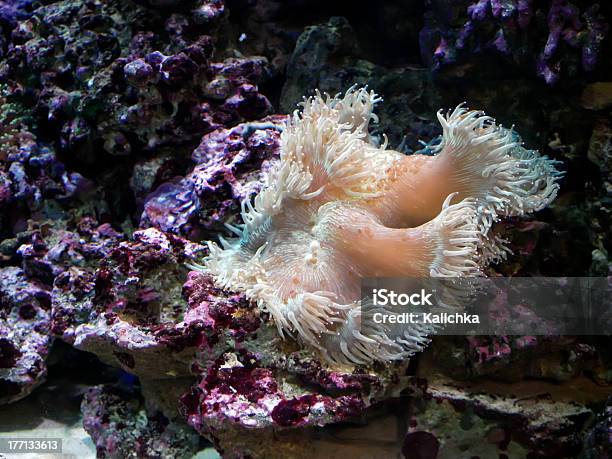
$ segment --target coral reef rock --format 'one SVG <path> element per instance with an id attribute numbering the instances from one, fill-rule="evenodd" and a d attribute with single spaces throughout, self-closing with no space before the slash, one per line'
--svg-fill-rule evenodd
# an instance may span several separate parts
<path id="1" fill-rule="evenodd" d="M 0 404 L 9 403 L 24 397 L 45 381 L 47 371 L 46 360 L 52 340 L 49 332 L 50 320 L 51 295 L 48 288 L 36 282 L 28 280 L 22 269 L 15 267 L 0 268 Z"/>

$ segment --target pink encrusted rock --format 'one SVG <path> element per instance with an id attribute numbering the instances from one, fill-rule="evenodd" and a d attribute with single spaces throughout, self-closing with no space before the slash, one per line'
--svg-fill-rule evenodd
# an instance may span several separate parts
<path id="1" fill-rule="evenodd" d="M 162 413 L 147 409 L 144 402 L 135 391 L 110 385 L 91 387 L 85 394 L 81 407 L 84 428 L 91 436 L 95 444 L 98 457 L 122 459 L 128 457 L 150 457 L 184 459 L 190 458 L 198 451 L 199 439 L 196 433 L 182 422 L 176 422 L 165 417 Z"/>
<path id="2" fill-rule="evenodd" d="M 202 326 L 202 339 L 191 371 L 198 376 L 198 381 L 181 400 L 181 413 L 196 430 L 211 440 L 228 457 L 242 457 L 246 454 L 263 458 L 265 439 L 274 431 L 288 429 L 292 430 L 325 425 L 358 417 L 373 403 L 395 395 L 410 385 L 408 378 L 404 376 L 408 362 L 403 362 L 377 368 L 363 368 L 347 371 L 330 371 L 290 339 L 282 339 L 268 317 L 242 295 L 219 289 L 209 275 L 192 271 L 184 289 L 190 307 L 185 316 L 185 322 L 199 322 Z M 251 441 L 245 442 L 235 440 L 242 435 Z M 282 454 L 284 450 L 280 448 L 275 454 Z"/>
<path id="3" fill-rule="evenodd" d="M 79 349 L 94 353 L 105 362 L 118 366 L 144 379 L 156 379 L 171 376 L 188 375 L 190 360 L 189 350 L 182 354 L 183 348 L 197 345 L 197 335 L 188 325 L 181 322 L 184 312 L 184 302 L 181 297 L 181 286 L 188 272 L 185 263 L 201 257 L 205 252 L 204 247 L 170 234 L 166 234 L 154 228 L 135 232 L 131 241 L 117 241 L 108 248 L 106 256 L 93 266 L 72 267 L 56 277 L 53 292 L 52 330 L 55 335 Z"/>
<path id="4" fill-rule="evenodd" d="M 28 280 L 23 270 L 17 267 L 7 267 L 0 270 L 0 405 L 13 402 L 26 396 L 45 381 L 47 372 L 46 360 L 52 340 L 49 333 L 50 292 L 46 287 L 34 281 Z"/>

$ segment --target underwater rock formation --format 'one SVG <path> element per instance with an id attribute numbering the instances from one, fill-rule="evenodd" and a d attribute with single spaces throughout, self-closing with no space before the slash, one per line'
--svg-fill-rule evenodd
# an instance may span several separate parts
<path id="1" fill-rule="evenodd" d="M 24 272 L 18 267 L 0 268 L 0 405 L 18 400 L 26 396 L 45 381 L 47 371 L 46 360 L 52 341 L 49 331 L 50 325 L 50 308 L 51 298 L 49 290 L 39 283 L 28 280 Z"/>
<path id="2" fill-rule="evenodd" d="M 227 242 L 221 238 L 222 248 L 209 242 L 210 253 L 202 270 L 212 273 L 221 286 L 243 292 L 273 317 L 280 333 L 295 336 L 327 361 L 336 364 L 361 364 L 405 358 L 422 349 L 432 328 L 419 324 L 405 328 L 400 340 L 391 340 L 388 328 L 363 319 L 360 302 L 360 279 L 364 277 L 428 277 L 479 276 L 490 261 L 504 258 L 506 250 L 502 241 L 490 234 L 492 223 L 503 217 L 522 215 L 545 208 L 556 196 L 558 174 L 552 161 L 524 148 L 513 131 L 497 126 L 491 117 L 459 107 L 445 115 L 437 114 L 444 131 L 441 142 L 434 150 L 437 155 L 406 155 L 378 146 L 368 133 L 369 122 L 378 120 L 372 109 L 379 99 L 374 92 L 351 88 L 343 97 L 325 98 L 319 94 L 304 101 L 302 113 L 296 112 L 281 135 L 280 161 L 267 175 L 266 186 L 251 200 L 242 201 L 242 226 L 225 225 L 239 237 Z"/>
<path id="3" fill-rule="evenodd" d="M 95 444 L 98 457 L 121 459 L 135 455 L 139 457 L 153 457 L 190 458 L 198 451 L 199 441 L 198 435 L 186 426 L 168 419 L 161 413 L 147 413 L 144 402 L 136 391 L 110 385 L 91 387 L 85 395 L 82 404 L 82 411 L 84 418 L 84 428 L 91 436 Z"/>
<path id="4" fill-rule="evenodd" d="M 528 65 L 549 84 L 555 83 L 563 76 L 573 77 L 581 71 L 593 71 L 599 58 L 602 43 L 609 29 L 609 24 L 599 12 L 599 4 L 593 4 L 581 11 L 578 7 L 566 0 L 553 0 L 545 2 L 535 2 L 531 0 L 463 0 L 458 2 L 440 1 L 431 3 L 431 7 L 425 16 L 425 25 L 420 34 L 420 43 L 423 60 L 435 69 L 451 64 L 461 64 L 470 60 L 466 56 L 472 54 L 483 57 L 490 52 L 508 59 L 515 64 Z"/>
<path id="5" fill-rule="evenodd" d="M 95 353 L 104 361 L 121 367 L 143 379 L 156 379 L 165 374 L 174 376 L 187 375 L 190 357 L 188 352 L 183 355 L 180 351 L 189 343 L 190 330 L 177 329 L 182 319 L 185 309 L 181 296 L 181 280 L 186 274 L 185 261 L 203 255 L 204 247 L 171 235 L 167 235 L 154 228 L 135 232 L 132 241 L 123 241 L 113 237 L 108 244 L 99 244 L 97 258 L 101 256 L 102 261 L 92 267 L 85 265 L 72 267 L 55 278 L 52 308 L 52 333 L 79 349 Z M 174 343 L 172 337 L 177 334 L 182 335 Z M 160 376 L 159 370 L 160 366 L 165 369 Z M 197 334 L 190 339 L 196 340 Z"/>
<path id="6" fill-rule="evenodd" d="M 40 142 L 27 126 L 23 106 L 11 103 L 9 91 L 5 84 L 0 86 L 0 228 L 10 234 L 26 229 L 26 221 L 30 216 L 44 215 L 52 200 L 69 204 L 76 198 L 92 188 L 92 183 L 77 172 L 68 171 L 59 159 L 52 144 L 47 142 Z"/>
<path id="7" fill-rule="evenodd" d="M 401 362 L 357 372 L 334 371 L 324 367 L 310 352 L 281 339 L 267 313 L 263 312 L 243 294 L 229 292 L 216 286 L 213 277 L 206 273 L 191 272 L 184 289 L 190 306 L 184 318 L 186 323 L 201 322 L 201 332 L 197 356 L 191 368 L 193 373 L 198 375 L 197 381 L 181 399 L 180 411 L 189 424 L 212 441 L 228 457 L 240 457 L 248 453 L 261 457 L 271 453 L 264 438 L 270 438 L 281 430 L 325 425 L 359 416 L 366 408 L 393 395 L 410 386 L 409 378 L 404 376 L 409 361 Z M 273 457 L 282 457 L 294 449 L 290 442 L 279 446 Z"/>
<path id="8" fill-rule="evenodd" d="M 593 216 L 592 223 L 589 227 L 590 235 L 596 246 L 592 253 L 593 260 L 591 270 L 594 275 L 609 276 L 612 271 L 612 267 L 608 264 L 608 255 L 612 250 L 610 244 L 612 240 L 612 217 L 608 210 L 612 204 L 612 127 L 608 118 L 599 118 L 596 122 L 591 136 L 587 156 L 590 161 L 597 166 L 599 174 L 598 186 L 594 185 L 592 202 L 589 204 L 590 212 Z"/>
<path id="9" fill-rule="evenodd" d="M 151 226 L 195 239 L 209 232 L 222 230 L 224 222 L 229 221 L 240 210 L 240 203 L 262 188 L 264 176 L 278 157 L 280 132 L 286 120 L 285 116 L 275 115 L 255 122 L 243 123 L 229 129 L 220 128 L 204 136 L 192 155 L 192 160 L 196 165 L 185 178 L 164 182 L 145 198 L 144 208 L 139 225 L 144 228 Z"/>
<path id="10" fill-rule="evenodd" d="M 602 390 L 592 382 L 581 379 L 574 382 L 579 390 L 585 391 L 577 401 L 557 386 L 541 381 L 530 384 L 519 383 L 512 385 L 489 383 L 485 392 L 479 383 L 462 383 L 430 373 L 423 403 L 412 405 L 410 424 L 405 442 L 405 448 L 412 446 L 416 455 L 419 450 L 427 453 L 434 439 L 439 447 L 462 452 L 469 457 L 563 457 L 576 457 L 581 449 L 581 435 L 588 426 L 587 420 L 595 417 L 596 412 L 591 403 L 590 394 L 600 398 Z M 428 442 L 419 442 L 416 434 L 427 437 Z M 406 458 L 412 457 L 410 450 L 406 449 Z M 597 439 L 593 451 L 601 445 Z M 606 417 L 602 412 L 601 419 Z M 463 433 L 457 436 L 459 430 Z"/>
<path id="11" fill-rule="evenodd" d="M 371 125 L 371 134 L 375 136 L 387 135 L 391 146 L 400 151 L 411 152 L 422 149 L 421 141 L 434 138 L 441 132 L 434 112 L 443 104 L 439 88 L 434 88 L 430 72 L 426 69 L 410 65 L 393 68 L 387 68 L 364 59 L 361 55 L 355 30 L 345 17 L 332 17 L 325 23 L 313 25 L 305 29 L 298 39 L 294 50 L 287 64 L 287 74 L 282 90 L 280 101 L 280 109 L 290 114 L 305 95 L 311 95 L 314 88 L 333 94 L 340 88 L 347 88 L 354 84 L 369 85 L 384 96 L 385 103 L 378 106 L 379 123 Z"/>
<path id="12" fill-rule="evenodd" d="M 0 79 L 6 80 L 14 96 L 35 100 L 34 121 L 59 134 L 55 138 L 62 151 L 68 151 L 80 161 L 94 162 L 101 149 L 112 155 L 129 155 L 133 152 L 165 145 L 182 145 L 217 127 L 234 124 L 244 119 L 261 118 L 272 108 L 266 98 L 258 92 L 256 84 L 266 75 L 266 58 L 229 58 L 222 62 L 211 61 L 214 48 L 212 36 L 206 34 L 218 30 L 223 2 L 202 2 L 187 15 L 175 13 L 163 21 L 159 13 L 151 9 L 145 12 L 132 2 L 117 3 L 96 1 L 64 0 L 37 7 L 13 32 L 4 59 L 0 64 Z M 168 41 L 162 44 L 152 29 L 156 20 L 164 23 Z"/>

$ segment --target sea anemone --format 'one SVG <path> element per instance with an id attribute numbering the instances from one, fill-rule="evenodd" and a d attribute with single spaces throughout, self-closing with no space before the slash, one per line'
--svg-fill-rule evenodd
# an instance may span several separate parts
<path id="1" fill-rule="evenodd" d="M 360 299 L 362 277 L 479 277 L 487 263 L 504 257 L 507 250 L 502 241 L 491 235 L 491 225 L 501 217 L 519 215 L 539 210 L 553 201 L 558 189 L 555 162 L 523 148 L 517 135 L 480 111 L 471 111 L 461 105 L 448 114 L 437 113 L 444 132 L 433 156 L 402 154 L 379 144 L 369 133 L 368 124 L 378 120 L 372 109 L 381 99 L 365 88 L 351 88 L 342 96 L 316 95 L 305 100 L 282 131 L 280 160 L 268 177 L 263 191 L 242 203 L 242 225 L 228 227 L 238 237 L 209 244 L 210 252 L 201 268 L 213 274 L 218 285 L 243 292 L 272 316 L 281 336 L 292 335 L 331 365 L 363 364 L 404 358 L 425 347 L 431 327 L 415 325 L 405 328 L 400 340 L 390 336 L 388 327 L 363 320 Z"/>

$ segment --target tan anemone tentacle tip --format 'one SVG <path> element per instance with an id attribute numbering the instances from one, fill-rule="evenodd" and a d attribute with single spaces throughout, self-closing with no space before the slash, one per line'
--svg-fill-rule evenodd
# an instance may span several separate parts
<path id="1" fill-rule="evenodd" d="M 242 203 L 242 225 L 228 227 L 237 238 L 221 241 L 222 247 L 212 242 L 203 269 L 213 274 L 219 286 L 241 291 L 272 315 L 281 336 L 293 336 L 332 366 L 361 364 L 402 359 L 425 348 L 433 328 L 420 326 L 406 327 L 399 339 L 390 337 L 388 327 L 363 320 L 360 299 L 361 278 L 369 276 L 452 277 L 482 276 L 482 270 L 488 263 L 505 258 L 507 243 L 489 232 L 492 224 L 500 218 L 536 211 L 548 205 L 556 196 L 558 175 L 553 162 L 524 147 L 513 129 L 504 129 L 483 112 L 466 109 L 465 102 L 451 111 L 436 113 L 444 132 L 436 156 L 407 155 L 382 147 L 369 135 L 368 124 L 379 120 L 372 110 L 382 100 L 373 91 L 353 86 L 342 96 L 321 95 L 319 91 L 302 102 L 282 133 L 280 160 L 267 177 L 265 188 L 252 200 Z"/>

